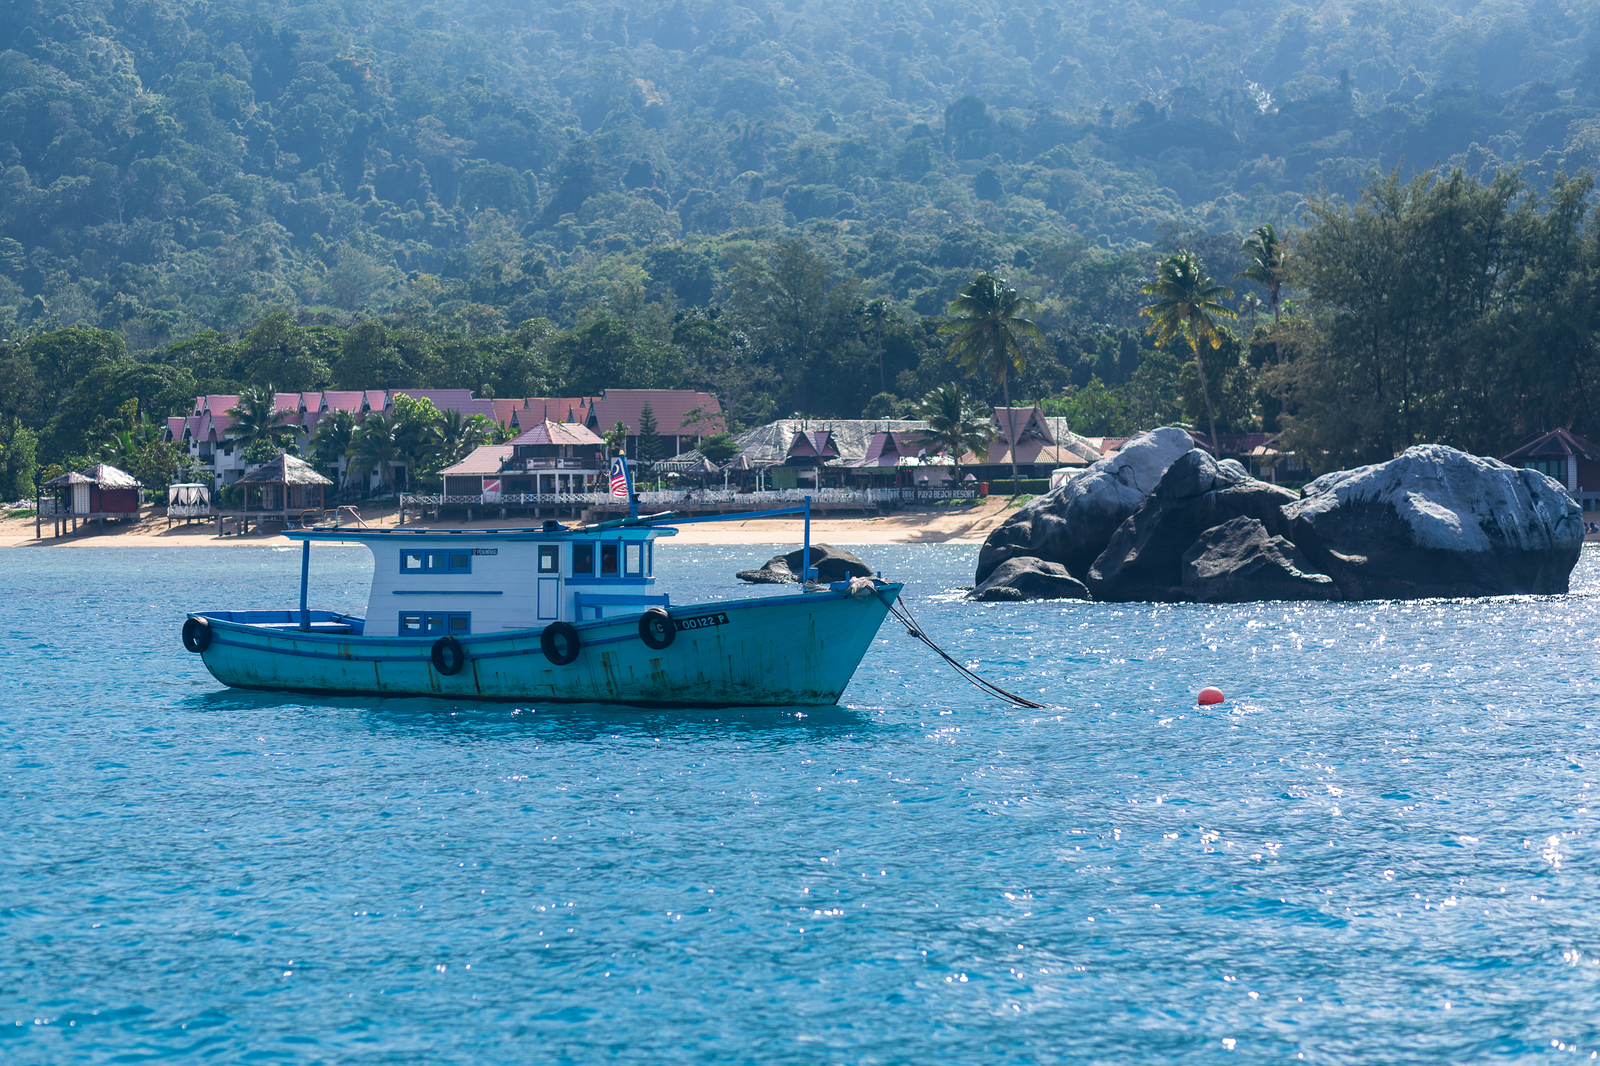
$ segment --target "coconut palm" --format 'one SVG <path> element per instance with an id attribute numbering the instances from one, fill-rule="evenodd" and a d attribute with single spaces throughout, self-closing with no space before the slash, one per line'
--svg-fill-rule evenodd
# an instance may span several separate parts
<path id="1" fill-rule="evenodd" d="M 1164 347 L 1180 336 L 1187 339 L 1194 354 L 1207 413 L 1213 452 L 1219 451 L 1213 410 L 1201 355 L 1202 343 L 1216 350 L 1222 344 L 1215 318 L 1236 318 L 1234 312 L 1218 301 L 1232 297 L 1234 291 L 1217 283 L 1207 275 L 1198 257 L 1188 250 L 1181 250 L 1168 256 L 1157 264 L 1157 278 L 1141 290 L 1146 294 L 1159 297 L 1157 302 L 1142 309 L 1140 314 L 1154 319 L 1148 330 L 1158 347 Z"/>
<path id="2" fill-rule="evenodd" d="M 893 306 L 888 299 L 880 296 L 869 301 L 863 306 L 860 313 L 862 318 L 874 329 L 880 374 L 880 392 L 887 392 L 884 359 L 883 336 L 884 325 L 895 318 Z"/>
<path id="3" fill-rule="evenodd" d="M 246 449 L 264 439 L 276 445 L 281 436 L 291 430 L 284 424 L 290 413 L 277 409 L 274 387 L 268 385 L 245 388 L 238 396 L 235 406 L 226 412 L 234 421 L 231 431 L 234 440 L 243 444 Z"/>
<path id="4" fill-rule="evenodd" d="M 356 431 L 354 417 L 349 411 L 335 410 L 318 422 L 313 433 L 310 443 L 312 453 L 342 481 L 338 472 L 338 462 L 350 452 Z"/>
<path id="5" fill-rule="evenodd" d="M 970 451 L 982 457 L 993 435 L 991 416 L 965 394 L 958 385 L 948 384 L 929 392 L 919 406 L 918 413 L 929 426 L 930 442 L 947 451 L 954 463 L 956 481 L 960 479 L 960 457 Z"/>
<path id="6" fill-rule="evenodd" d="M 431 428 L 433 454 L 446 466 L 456 463 L 489 439 L 493 427 L 484 416 L 478 415 L 467 419 L 457 410 L 452 409 L 441 412 L 441 417 Z"/>
<path id="7" fill-rule="evenodd" d="M 396 418 L 374 411 L 364 418 L 354 436 L 352 452 L 356 464 L 360 469 L 369 472 L 375 469 L 380 473 L 380 487 L 386 487 L 391 483 L 392 464 L 402 456 L 401 428 Z"/>
<path id="8" fill-rule="evenodd" d="M 1036 305 L 999 277 L 984 271 L 961 290 L 957 298 L 949 304 L 948 311 L 953 320 L 940 327 L 940 332 L 954 334 L 950 352 L 969 377 L 981 373 L 987 374 L 1002 388 L 1009 419 L 1009 437 L 1014 495 L 1020 493 L 1020 476 L 1016 456 L 1015 414 L 1009 393 L 1009 376 L 1026 368 L 1026 356 L 1021 344 L 1021 337 L 1043 338 L 1042 332 L 1027 316 Z"/>
<path id="9" fill-rule="evenodd" d="M 1266 223 L 1253 231 L 1251 236 L 1242 243 L 1241 250 L 1247 254 L 1249 263 L 1247 269 L 1235 276 L 1260 284 L 1267 292 L 1267 304 L 1273 316 L 1275 361 L 1282 368 L 1282 352 L 1276 339 L 1280 313 L 1280 290 L 1287 278 L 1287 244 L 1282 241 L 1271 223 Z M 1279 381 L 1280 415 L 1286 412 L 1286 399 L 1281 371 Z"/>

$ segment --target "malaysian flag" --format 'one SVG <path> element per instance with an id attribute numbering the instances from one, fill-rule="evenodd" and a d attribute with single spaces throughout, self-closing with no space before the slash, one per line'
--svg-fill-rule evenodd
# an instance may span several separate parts
<path id="1" fill-rule="evenodd" d="M 624 500 L 628 498 L 628 482 L 625 459 L 619 456 L 611 459 L 610 476 L 610 492 L 613 496 Z"/>

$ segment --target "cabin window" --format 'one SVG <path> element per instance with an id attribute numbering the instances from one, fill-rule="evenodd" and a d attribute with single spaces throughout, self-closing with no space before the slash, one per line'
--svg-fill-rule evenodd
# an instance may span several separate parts
<path id="1" fill-rule="evenodd" d="M 403 637 L 435 637 L 447 635 L 470 635 L 470 613 L 420 612 L 402 612 L 399 617 L 399 635 Z"/>
<path id="2" fill-rule="evenodd" d="M 629 576 L 638 576 L 642 574 L 643 545 L 636 543 L 627 543 L 624 548 L 625 574 Z"/>
<path id="3" fill-rule="evenodd" d="M 401 573 L 470 573 L 472 557 L 470 552 L 454 551 L 430 552 L 405 551 L 401 552 Z"/>
<path id="4" fill-rule="evenodd" d="M 600 572 L 602 576 L 615 576 L 619 573 L 618 559 L 619 553 L 617 544 L 612 543 L 600 545 Z"/>
<path id="5" fill-rule="evenodd" d="M 594 571 L 594 544 L 574 544 L 572 550 L 572 576 L 592 575 Z"/>
<path id="6" fill-rule="evenodd" d="M 649 541 L 646 547 L 646 573 L 653 575 L 653 541 Z"/>
<path id="7" fill-rule="evenodd" d="M 540 545 L 538 549 L 538 573 L 543 574 L 559 574 L 559 545 Z"/>

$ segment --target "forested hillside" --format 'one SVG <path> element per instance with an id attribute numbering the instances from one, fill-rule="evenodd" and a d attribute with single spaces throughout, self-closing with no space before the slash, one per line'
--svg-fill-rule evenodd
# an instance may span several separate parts
<path id="1" fill-rule="evenodd" d="M 1293 227 L 1316 190 L 1352 201 L 1377 170 L 1458 166 L 1486 182 L 1517 163 L 1529 196 L 1600 160 L 1600 30 L 1592 8 L 1567 0 L 1527 4 L 1380 2 L 1321 5 L 1178 3 L 711 2 L 242 2 L 16 0 L 0 11 L 0 331 L 17 341 L 74 325 L 111 332 L 116 363 L 148 365 L 173 395 L 194 387 L 444 384 L 520 392 L 682 385 L 717 388 L 739 422 L 795 411 L 851 416 L 904 404 L 954 375 L 931 321 L 977 270 L 997 269 L 1035 300 L 1047 338 L 1016 385 L 1025 398 L 1070 397 L 1108 427 L 1196 414 L 1182 351 L 1153 353 L 1137 315 L 1156 254 L 1191 247 L 1247 315 L 1224 364 L 1259 372 L 1221 386 L 1226 424 L 1276 427 L 1275 384 L 1258 371 L 1280 350 L 1250 337 L 1240 240 L 1263 222 Z M 6 405 L 42 433 L 76 385 Z M 126 395 L 77 398 L 110 414 Z"/>

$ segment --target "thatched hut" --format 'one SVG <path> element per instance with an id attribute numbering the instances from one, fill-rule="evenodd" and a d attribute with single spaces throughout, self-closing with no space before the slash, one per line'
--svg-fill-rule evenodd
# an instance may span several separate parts
<path id="1" fill-rule="evenodd" d="M 332 481 L 318 472 L 309 464 L 285 453 L 240 477 L 236 483 L 246 493 L 242 510 L 228 512 L 226 516 L 240 520 L 242 532 L 246 532 L 251 519 L 258 521 L 277 519 L 287 523 L 308 514 L 312 517 L 320 516 L 325 504 L 325 490 L 333 485 Z M 222 530 L 223 513 L 218 513 L 219 534 Z"/>
<path id="2" fill-rule="evenodd" d="M 131 475 L 109 464 L 101 463 L 82 471 L 64 474 L 41 484 L 36 504 L 36 538 L 40 533 L 44 499 L 47 494 L 55 500 L 55 536 L 77 531 L 79 520 L 96 520 L 102 529 L 107 518 L 137 521 L 139 508 L 139 491 L 144 485 Z"/>

